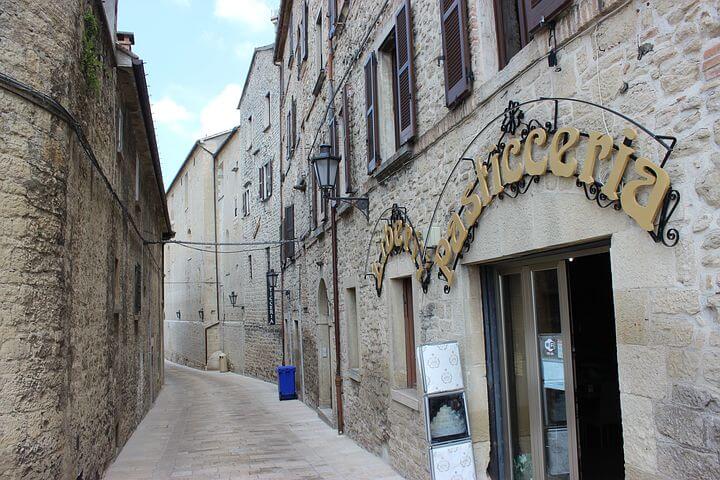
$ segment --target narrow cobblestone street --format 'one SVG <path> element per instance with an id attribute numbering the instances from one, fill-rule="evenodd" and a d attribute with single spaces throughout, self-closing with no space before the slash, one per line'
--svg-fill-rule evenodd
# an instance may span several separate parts
<path id="1" fill-rule="evenodd" d="M 155 404 L 104 477 L 108 480 L 171 479 L 186 478 L 195 480 L 210 479 L 401 479 L 398 475 L 380 459 L 364 450 L 347 437 L 339 436 L 319 418 L 313 410 L 298 401 L 278 401 L 276 386 L 261 381 L 230 373 L 205 372 L 166 362 L 164 387 Z"/>

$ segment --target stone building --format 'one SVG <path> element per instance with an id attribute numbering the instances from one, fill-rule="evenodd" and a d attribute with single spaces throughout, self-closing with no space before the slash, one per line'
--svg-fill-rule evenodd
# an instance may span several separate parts
<path id="1" fill-rule="evenodd" d="M 38 1 L 0 1 L 0 182 L 0 401 L 0 477 L 10 479 L 98 479 L 153 403 L 163 383 L 162 297 L 163 253 L 159 241 L 172 235 L 168 215 L 143 63 L 133 51 L 134 35 L 115 31 L 117 1 Z"/>
<path id="2" fill-rule="evenodd" d="M 282 326 L 280 322 L 269 323 L 267 272 L 280 270 L 278 175 L 274 171 L 279 152 L 279 68 L 273 63 L 273 45 L 255 48 L 238 107 L 241 124 L 233 129 L 196 142 L 168 190 L 168 203 L 173 229 L 178 232 L 177 244 L 166 245 L 166 357 L 172 361 L 199 368 L 218 369 L 218 354 L 224 353 L 230 370 L 272 381 L 276 380 L 275 367 L 282 364 Z"/>
<path id="3" fill-rule="evenodd" d="M 216 207 L 213 200 L 215 196 L 215 155 L 233 136 L 237 129 L 202 138 L 194 144 L 167 191 L 168 208 L 173 231 L 178 232 L 177 240 L 189 243 L 165 245 L 165 288 L 166 296 L 164 320 L 165 332 L 165 357 L 174 362 L 198 368 L 205 368 L 212 355 L 221 350 L 219 312 L 219 293 L 216 283 L 218 267 L 214 244 L 217 240 L 215 229 Z"/>
<path id="4" fill-rule="evenodd" d="M 285 342 L 301 372 L 303 400 L 367 449 L 383 457 L 408 478 L 430 478 L 430 466 L 421 370 L 417 369 L 414 346 L 452 340 L 459 342 L 476 473 L 479 478 L 629 478 L 634 479 L 719 478 L 720 328 L 718 324 L 720 207 L 720 18 L 718 1 L 447 1 L 281 1 L 274 58 L 281 68 L 281 207 L 284 238 L 299 240 L 282 258 L 283 319 L 286 332 L 299 331 Z M 310 163 L 325 142 L 341 160 L 335 196 L 369 197 L 370 219 L 343 203 L 337 207 L 337 269 L 333 272 L 329 207 L 318 192 Z M 339 326 L 341 349 L 337 356 L 333 339 Z M 338 383 L 335 377 L 337 357 L 341 362 Z"/>
<path id="5" fill-rule="evenodd" d="M 218 251 L 222 349 L 225 353 L 232 371 L 272 381 L 276 379 L 275 367 L 282 363 L 282 342 L 280 321 L 269 324 L 267 274 L 271 269 L 280 272 L 280 249 L 277 243 L 280 222 L 278 189 L 280 182 L 275 168 L 279 154 L 279 97 L 278 93 L 279 69 L 273 62 L 273 45 L 255 48 L 238 106 L 240 117 L 240 125 L 235 134 L 216 155 L 217 238 L 220 243 L 237 243 L 245 245 L 219 246 Z M 236 296 L 234 307 L 230 300 L 233 291 Z"/>

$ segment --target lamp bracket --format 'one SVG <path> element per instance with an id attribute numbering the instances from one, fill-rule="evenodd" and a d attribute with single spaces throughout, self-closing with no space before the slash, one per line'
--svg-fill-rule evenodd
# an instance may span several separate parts
<path id="1" fill-rule="evenodd" d="M 325 195 L 325 199 L 328 200 L 347 203 L 358 210 L 365 216 L 366 220 L 369 220 L 369 197 L 336 197 L 328 195 Z"/>

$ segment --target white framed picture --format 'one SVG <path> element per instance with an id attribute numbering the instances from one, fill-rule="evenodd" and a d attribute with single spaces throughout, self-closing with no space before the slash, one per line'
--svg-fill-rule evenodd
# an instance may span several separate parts
<path id="1" fill-rule="evenodd" d="M 421 371 L 424 390 L 425 394 L 430 394 L 460 390 L 464 388 L 459 348 L 458 343 L 454 341 L 450 342 L 436 343 L 423 345 L 418 347 L 418 357 L 420 360 Z"/>
<path id="2" fill-rule="evenodd" d="M 455 442 L 469 438 L 470 433 L 465 395 L 463 391 L 450 392 L 431 395 L 425 395 L 425 405 L 424 409 L 428 442 L 433 446 L 445 443 Z"/>
<path id="3" fill-rule="evenodd" d="M 465 441 L 434 447 L 430 449 L 430 454 L 431 472 L 433 480 L 476 480 L 472 443 L 469 439 Z"/>

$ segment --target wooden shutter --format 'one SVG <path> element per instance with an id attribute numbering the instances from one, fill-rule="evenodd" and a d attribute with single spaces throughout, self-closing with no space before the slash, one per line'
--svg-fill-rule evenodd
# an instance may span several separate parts
<path id="1" fill-rule="evenodd" d="M 311 229 L 315 229 L 317 226 L 317 182 L 315 174 L 311 165 L 310 169 L 310 173 L 311 179 L 310 183 L 311 203 Z"/>
<path id="2" fill-rule="evenodd" d="M 141 311 L 141 302 L 142 304 L 141 295 L 142 272 L 140 264 L 136 263 L 135 267 L 134 290 L 134 313 L 138 315 Z"/>
<path id="3" fill-rule="evenodd" d="M 292 120 L 292 147 L 293 152 L 297 144 L 298 137 L 297 130 L 297 116 L 296 105 L 296 101 L 293 97 L 292 102 L 291 110 L 292 114 L 291 116 Z"/>
<path id="4" fill-rule="evenodd" d="M 366 139 L 368 163 L 367 162 L 368 173 L 370 174 L 378 167 L 380 162 L 379 153 L 379 128 L 377 116 L 377 60 L 375 52 L 372 52 L 365 64 L 365 81 L 366 103 L 366 110 L 365 115 L 367 128 Z"/>
<path id="5" fill-rule="evenodd" d="M 400 146 L 415 136 L 414 80 L 413 76 L 413 55 L 412 26 L 410 14 L 410 0 L 405 0 L 404 4 L 398 9 L 395 15 L 396 79 L 398 100 L 397 117 L 397 128 Z"/>
<path id="6" fill-rule="evenodd" d="M 571 0 L 522 0 L 524 7 L 527 31 L 531 33 L 540 28 L 543 22 L 549 21 L 553 19 L 565 8 L 571 4 Z"/>
<path id="7" fill-rule="evenodd" d="M 337 138 L 337 122 L 335 117 L 333 116 L 330 121 L 328 126 L 331 151 L 333 155 L 337 156 L 339 153 Z"/>
<path id="8" fill-rule="evenodd" d="M 350 116 L 348 101 L 348 86 L 346 82 L 343 87 L 342 94 L 343 133 L 343 160 L 345 164 L 344 175 L 345 173 L 345 192 L 347 193 L 352 192 L 351 179 L 352 181 L 352 165 L 351 161 L 350 128 L 349 124 Z"/>
<path id="9" fill-rule="evenodd" d="M 467 37 L 467 13 L 465 0 L 441 0 L 441 24 L 444 65 L 446 105 L 451 108 L 461 101 L 471 91 L 469 48 Z"/>
<path id="10" fill-rule="evenodd" d="M 286 134 L 285 138 L 286 142 L 286 158 L 290 159 L 292 152 L 292 135 L 291 112 L 291 108 L 287 110 L 286 123 Z"/>
<path id="11" fill-rule="evenodd" d="M 285 240 L 295 240 L 294 229 L 294 204 L 289 206 L 285 207 Z M 285 249 L 285 257 L 291 260 L 294 256 L 295 250 L 295 246 L 294 242 L 284 243 Z"/>
<path id="12" fill-rule="evenodd" d="M 302 30 L 302 44 L 301 48 L 302 52 L 302 59 L 303 61 L 307 59 L 308 51 L 308 4 L 306 0 L 303 5 Z"/>
<path id="13" fill-rule="evenodd" d="M 273 187 L 273 171 L 272 160 L 270 160 L 267 165 L 268 169 L 267 174 L 268 175 L 267 190 L 266 194 L 268 198 L 272 195 Z"/>

